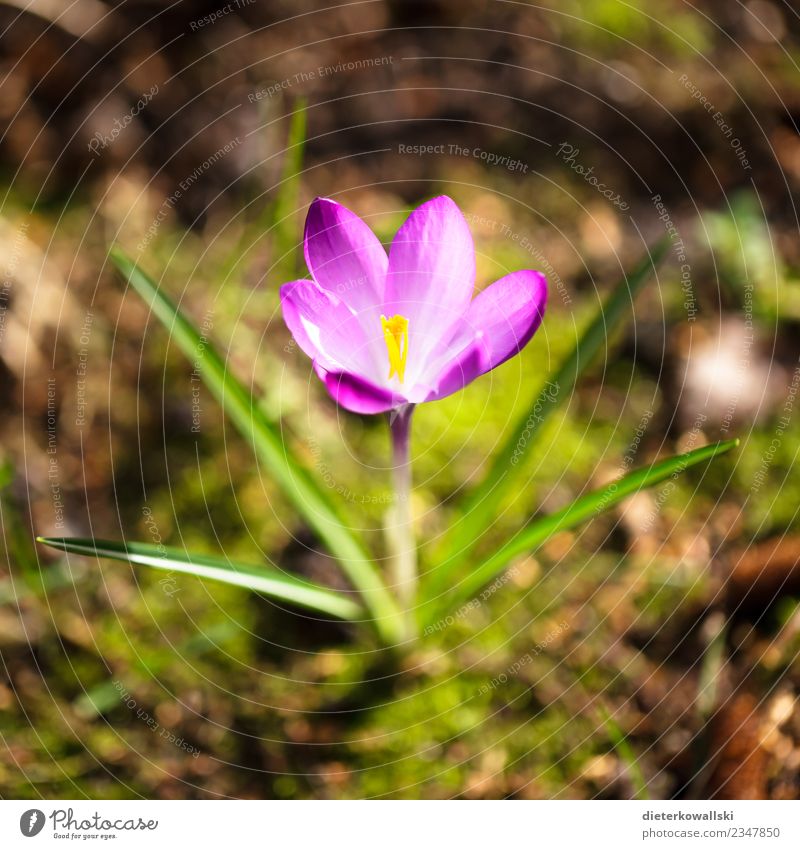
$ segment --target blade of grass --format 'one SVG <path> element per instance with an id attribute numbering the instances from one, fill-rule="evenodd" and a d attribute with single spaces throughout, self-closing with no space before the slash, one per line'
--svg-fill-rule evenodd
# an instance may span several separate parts
<path id="1" fill-rule="evenodd" d="M 700 668 L 695 704 L 701 720 L 707 722 L 717 704 L 721 672 L 725 664 L 726 641 L 728 633 L 728 624 L 724 613 L 718 611 L 707 618 L 703 627 L 707 641 Z"/>
<path id="2" fill-rule="evenodd" d="M 57 569 L 42 570 L 31 536 L 30 520 L 23 513 L 11 487 L 15 474 L 14 468 L 8 460 L 0 463 L 0 532 L 2 532 L 5 551 L 10 566 L 14 564 L 17 568 L 10 572 L 9 577 L 0 583 L 0 603 L 9 600 L 16 600 L 27 594 L 40 598 L 45 595 L 48 590 L 72 580 Z"/>
<path id="3" fill-rule="evenodd" d="M 375 627 L 382 638 L 389 643 L 397 642 L 403 634 L 402 616 L 395 602 L 359 540 L 345 527 L 328 495 L 294 456 L 275 426 L 268 420 L 255 399 L 228 370 L 226 363 L 209 340 L 202 338 L 198 330 L 147 274 L 117 247 L 111 249 L 110 257 L 119 270 L 167 329 L 171 337 L 190 361 L 197 359 L 198 349 L 203 351 L 201 377 L 234 425 L 255 450 L 284 494 L 337 560 L 355 587 L 362 593 L 364 603 L 373 615 Z"/>
<path id="4" fill-rule="evenodd" d="M 687 469 L 702 462 L 722 455 L 738 445 L 738 438 L 704 446 L 686 453 L 674 456 L 633 472 L 606 486 L 583 495 L 558 512 L 535 520 L 510 539 L 475 569 L 449 593 L 443 597 L 448 609 L 472 597 L 483 586 L 503 571 L 511 559 L 518 555 L 535 549 L 554 534 L 593 518 L 632 494 L 657 484 L 669 478 L 675 478 Z M 440 613 L 441 607 L 436 603 L 431 621 Z"/>
<path id="5" fill-rule="evenodd" d="M 558 406 L 569 398 L 581 374 L 625 315 L 626 310 L 665 255 L 670 242 L 666 239 L 661 241 L 630 275 L 625 276 L 616 286 L 551 380 L 545 385 L 529 407 L 517 421 L 500 449 L 496 454 L 484 479 L 469 496 L 456 526 L 447 542 L 448 553 L 445 561 L 431 571 L 429 587 L 425 592 L 429 597 L 437 595 L 452 582 L 452 577 L 492 523 L 498 506 L 516 478 L 515 471 L 521 467 L 513 462 L 520 444 L 527 450 L 545 422 Z"/>
<path id="6" fill-rule="evenodd" d="M 0 606 L 7 604 L 18 604 L 22 600 L 41 596 L 68 587 L 75 586 L 77 579 L 59 565 L 43 570 L 36 589 L 32 589 L 30 584 L 19 580 L 15 582 L 10 578 L 0 579 Z"/>
<path id="7" fill-rule="evenodd" d="M 121 696 L 118 679 L 107 679 L 86 690 L 72 702 L 73 707 L 82 719 L 92 719 L 107 712 L 121 702 Z M 224 621 L 196 633 L 181 644 L 178 653 L 181 657 L 191 657 L 193 661 L 219 646 L 237 633 L 238 629 L 231 621 Z M 132 664 L 148 678 L 158 676 L 172 661 L 172 655 L 157 653 L 149 663 L 145 663 L 138 653 Z"/>
<path id="8" fill-rule="evenodd" d="M 222 267 L 220 274 L 223 281 L 236 280 L 235 272 L 240 269 L 243 257 L 249 256 L 254 244 L 266 234 L 270 234 L 274 244 L 273 254 L 278 257 L 282 269 L 286 265 L 285 279 L 292 279 L 300 275 L 296 235 L 298 231 L 295 219 L 299 204 L 299 190 L 305 152 L 307 117 L 307 104 L 305 98 L 299 98 L 291 116 L 285 149 L 281 179 L 274 197 L 269 199 L 264 193 L 258 195 L 261 212 L 247 225 Z"/>
<path id="9" fill-rule="evenodd" d="M 602 704 L 599 708 L 600 716 L 605 726 L 612 743 L 620 758 L 627 767 L 631 781 L 633 785 L 635 798 L 641 800 L 646 800 L 650 798 L 645 778 L 635 753 L 622 730 Z"/>
<path id="10" fill-rule="evenodd" d="M 294 219 L 298 209 L 300 178 L 303 166 L 307 124 L 307 108 L 305 99 L 301 98 L 297 103 L 291 118 L 281 183 L 270 217 L 275 223 L 275 239 L 276 253 L 278 257 L 285 257 L 290 264 L 290 278 L 299 274 L 299 263 L 296 256 L 298 244 L 296 238 L 297 229 Z"/>
<path id="11" fill-rule="evenodd" d="M 151 544 L 78 538 L 51 538 L 37 537 L 37 541 L 66 552 L 87 556 L 102 557 L 218 581 L 257 592 L 346 620 L 362 619 L 364 611 L 358 603 L 338 592 L 267 567 L 245 565 L 214 556 L 194 554 Z"/>

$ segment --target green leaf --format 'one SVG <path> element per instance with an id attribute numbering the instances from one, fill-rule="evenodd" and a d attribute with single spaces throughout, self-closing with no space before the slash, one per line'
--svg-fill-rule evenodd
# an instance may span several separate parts
<path id="1" fill-rule="evenodd" d="M 11 486 L 15 476 L 14 466 L 6 459 L 0 465 L 0 528 L 2 528 L 8 562 L 17 567 L 11 570 L 7 578 L 0 581 L 0 604 L 10 601 L 15 602 L 28 594 L 41 598 L 49 591 L 72 581 L 58 568 L 42 570 L 32 538 L 31 519 L 24 515 L 17 500 L 14 496 Z"/>
<path id="2" fill-rule="evenodd" d="M 608 336 L 620 323 L 636 296 L 666 253 L 670 242 L 666 239 L 661 241 L 633 272 L 618 283 L 558 370 L 519 418 L 495 457 L 485 478 L 467 499 L 457 523 L 447 542 L 447 566 L 441 565 L 432 570 L 427 597 L 437 596 L 452 582 L 454 574 L 493 522 L 499 505 L 516 480 L 520 445 L 527 451 L 544 423 L 559 406 L 570 398 L 579 377 L 605 342 Z"/>
<path id="3" fill-rule="evenodd" d="M 302 276 L 298 267 L 300 251 L 297 237 L 298 231 L 297 215 L 299 203 L 299 189 L 303 166 L 307 117 L 307 107 L 305 98 L 299 98 L 291 117 L 286 146 L 283 152 L 283 166 L 280 181 L 277 185 L 277 191 L 272 188 L 261 191 L 247 202 L 245 208 L 255 207 L 259 211 L 242 229 L 239 237 L 229 249 L 221 263 L 217 276 L 223 285 L 228 283 L 237 284 L 241 282 L 246 260 L 256 244 L 268 234 L 273 239 L 274 247 L 270 254 L 279 258 L 274 267 L 281 270 L 285 268 L 287 280 Z M 263 157 L 269 161 L 273 154 L 265 152 Z"/>
<path id="4" fill-rule="evenodd" d="M 600 704 L 599 711 L 602 720 L 605 725 L 610 738 L 620 758 L 627 767 L 630 779 L 633 786 L 636 799 L 646 800 L 650 798 L 645 777 L 642 771 L 635 753 L 622 730 L 604 706 Z"/>
<path id="5" fill-rule="evenodd" d="M 276 252 L 279 257 L 290 256 L 296 252 L 298 246 L 296 235 L 298 231 L 294 220 L 298 210 L 300 178 L 303 167 L 307 122 L 307 108 L 305 98 L 300 98 L 292 115 L 286 147 L 282 178 L 271 216 L 276 228 Z M 292 272 L 296 275 L 299 270 L 295 267 Z"/>
<path id="6" fill-rule="evenodd" d="M 48 538 L 38 537 L 36 541 L 67 552 L 88 556 L 103 557 L 221 582 L 240 587 L 346 620 L 360 620 L 365 612 L 359 604 L 341 593 L 284 573 L 272 568 L 253 566 L 237 563 L 218 557 L 194 554 L 177 549 L 142 543 L 132 543 L 84 538 Z"/>
<path id="7" fill-rule="evenodd" d="M 361 543 L 344 525 L 327 493 L 294 456 L 282 433 L 265 417 L 256 400 L 230 372 L 211 341 L 202 336 L 192 323 L 145 272 L 119 248 L 113 247 L 109 257 L 169 332 L 170 336 L 191 362 L 201 358 L 199 373 L 205 384 L 238 430 L 252 446 L 283 493 L 338 561 L 353 584 L 362 594 L 364 604 L 373 615 L 375 628 L 385 641 L 395 643 L 401 638 L 403 625 L 400 612 Z"/>
<path id="8" fill-rule="evenodd" d="M 545 541 L 557 533 L 580 524 L 599 515 L 630 495 L 657 484 L 669 478 L 675 478 L 687 469 L 706 460 L 720 456 L 739 444 L 738 438 L 708 445 L 637 470 L 606 486 L 578 498 L 565 508 L 553 514 L 536 519 L 510 539 L 469 574 L 443 598 L 448 609 L 470 598 L 486 584 L 503 571 L 511 559 L 522 553 L 533 551 Z M 437 614 L 441 607 L 432 605 Z"/>

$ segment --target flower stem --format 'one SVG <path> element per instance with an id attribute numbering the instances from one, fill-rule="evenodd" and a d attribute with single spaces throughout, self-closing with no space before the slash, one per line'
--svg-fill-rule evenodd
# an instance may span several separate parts
<path id="1" fill-rule="evenodd" d="M 411 492 L 410 437 L 412 415 L 414 406 L 410 404 L 390 412 L 389 419 L 392 441 L 394 486 L 396 499 L 393 512 L 394 524 L 390 538 L 393 557 L 393 580 L 399 600 L 406 609 L 406 617 L 409 625 L 413 620 L 417 589 L 417 553 L 412 524 L 410 496 Z"/>

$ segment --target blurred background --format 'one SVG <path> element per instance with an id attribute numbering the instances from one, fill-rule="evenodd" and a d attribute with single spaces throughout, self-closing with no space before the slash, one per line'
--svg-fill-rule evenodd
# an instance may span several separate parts
<path id="1" fill-rule="evenodd" d="M 365 0 L 328 8 L 302 0 L 73 0 L 1 0 L 0 9 L 2 204 L 0 211 L 0 461 L 3 561 L 0 565 L 0 795 L 36 798 L 446 798 L 796 798 L 800 792 L 800 535 L 798 531 L 799 242 L 795 198 L 800 180 L 800 19 L 794 5 L 779 0 L 691 3 L 680 0 L 509 2 Z M 411 207 L 440 192 L 453 196 L 468 218 L 476 244 L 480 287 L 517 268 L 539 268 L 551 282 L 546 323 L 523 354 L 455 396 L 417 410 L 413 440 L 416 532 L 433 547 L 458 513 L 458 494 L 480 479 L 494 450 L 622 276 L 666 236 L 667 257 L 566 404 L 550 419 L 486 545 L 496 544 L 535 513 L 561 508 L 581 489 L 668 454 L 739 435 L 736 453 L 629 501 L 576 532 L 563 533 L 513 566 L 502 589 L 388 667 L 367 635 L 229 587 L 58 553 L 34 545 L 35 534 L 134 539 L 266 562 L 338 587 L 342 580 L 144 304 L 111 272 L 106 250 L 116 240 L 145 267 L 225 352 L 227 361 L 376 548 L 390 486 L 386 423 L 336 409 L 280 320 L 278 287 L 306 274 L 300 241 L 307 204 L 317 195 L 333 196 L 360 214 L 387 244 Z"/>

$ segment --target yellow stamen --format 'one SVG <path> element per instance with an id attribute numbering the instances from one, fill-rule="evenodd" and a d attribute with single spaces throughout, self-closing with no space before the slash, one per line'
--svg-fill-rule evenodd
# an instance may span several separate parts
<path id="1" fill-rule="evenodd" d="M 383 314 L 381 320 L 389 361 L 389 379 L 396 373 L 399 381 L 403 383 L 408 350 L 408 319 L 399 314 L 387 319 Z"/>

